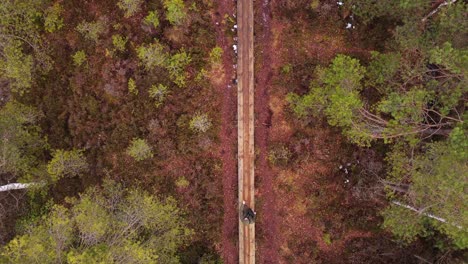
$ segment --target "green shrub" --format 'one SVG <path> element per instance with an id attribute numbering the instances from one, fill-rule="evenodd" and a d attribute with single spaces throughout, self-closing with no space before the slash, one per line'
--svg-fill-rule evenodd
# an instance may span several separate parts
<path id="1" fill-rule="evenodd" d="M 151 44 L 147 45 L 143 45 L 137 48 L 137 55 L 141 62 L 144 67 L 148 70 L 154 69 L 156 67 L 160 67 L 164 66 L 168 55 L 165 51 L 164 53 L 164 48 L 162 44 L 160 44 L 156 39 L 155 42 Z"/>
<path id="2" fill-rule="evenodd" d="M 95 42 L 99 39 L 100 35 L 102 35 L 106 29 L 106 25 L 105 21 L 101 20 L 99 20 L 95 22 L 88 22 L 84 21 L 79 24 L 76 28 L 77 31 L 83 35 L 86 39 L 91 40 Z"/>
<path id="3" fill-rule="evenodd" d="M 28 91 L 31 86 L 33 79 L 33 57 L 24 53 L 23 54 L 22 43 L 15 40 L 7 42 L 3 48 L 3 52 L 0 57 L 0 78 L 5 78 L 9 79 L 12 91 L 22 94 Z"/>
<path id="4" fill-rule="evenodd" d="M 211 120 L 210 119 L 207 114 L 196 114 L 190 121 L 189 126 L 192 131 L 199 133 L 204 133 L 208 131 L 211 128 L 212 124 Z"/>
<path id="5" fill-rule="evenodd" d="M 186 178 L 182 176 L 183 177 L 180 177 L 176 180 L 175 185 L 180 188 L 184 188 L 188 187 L 190 183 Z"/>
<path id="6" fill-rule="evenodd" d="M 43 26 L 39 24 L 44 17 L 44 13 L 47 6 L 46 3 L 52 1 L 14 0 L 2 0 L 0 3 L 0 80 L 3 90 L 4 82 L 8 81 L 7 86 L 16 92 L 23 93 L 27 91 L 31 84 L 30 76 L 37 72 L 40 74 L 47 73 L 52 67 L 52 60 L 49 54 L 50 48 L 41 33 Z"/>
<path id="7" fill-rule="evenodd" d="M 155 28 L 157 28 L 158 27 L 160 23 L 159 18 L 157 11 L 150 11 L 146 17 L 144 19 L 144 23 L 148 25 L 153 26 Z"/>
<path id="8" fill-rule="evenodd" d="M 127 44 L 128 38 L 126 37 L 124 37 L 118 34 L 116 34 L 112 36 L 112 41 L 114 46 L 117 51 L 122 52 L 125 50 L 126 42 Z"/>
<path id="9" fill-rule="evenodd" d="M 62 28 L 64 24 L 63 22 L 63 18 L 60 17 L 63 10 L 62 6 L 58 3 L 55 3 L 55 4 L 48 8 L 45 12 L 45 20 L 44 24 L 45 28 L 46 31 L 51 33 L 61 29 Z"/>
<path id="10" fill-rule="evenodd" d="M 186 76 L 185 67 L 191 62 L 191 58 L 189 54 L 184 51 L 172 55 L 167 61 L 166 64 L 166 68 L 168 69 L 169 73 L 175 84 L 179 86 L 180 87 L 185 87 L 186 85 Z"/>
<path id="11" fill-rule="evenodd" d="M 84 192 L 74 197 L 65 199 L 66 205 L 54 205 L 35 223 L 27 223 L 24 227 L 27 232 L 19 234 L 6 245 L 0 247 L 0 258 L 3 263 L 66 263 L 71 264 L 96 263 L 179 263 L 179 249 L 191 242 L 194 232 L 188 227 L 182 211 L 174 198 L 168 197 L 162 200 L 141 189 L 133 188 L 127 188 L 113 181 L 104 179 L 102 187 L 92 186 Z"/>
<path id="12" fill-rule="evenodd" d="M 79 50 L 81 51 L 77 51 L 73 56 L 72 54 L 73 63 L 77 66 L 81 66 L 85 61 L 86 63 L 87 58 L 86 54 L 83 50 Z"/>
<path id="13" fill-rule="evenodd" d="M 288 63 L 288 64 L 283 65 L 281 68 L 281 73 L 286 75 L 290 73 L 292 70 L 292 65 Z"/>
<path id="14" fill-rule="evenodd" d="M 131 17 L 132 16 L 141 10 L 141 6 L 143 2 L 143 0 L 119 0 L 117 4 L 118 7 L 125 12 L 124 16 L 127 18 Z"/>
<path id="15" fill-rule="evenodd" d="M 116 23 L 112 25 L 112 27 L 113 29 L 118 31 L 122 29 L 122 24 L 118 23 Z"/>
<path id="16" fill-rule="evenodd" d="M 46 143 L 41 136 L 41 129 L 38 124 L 40 115 L 38 111 L 32 107 L 21 104 L 13 100 L 11 100 L 0 108 L 0 159 L 1 163 L 0 170 L 0 174 L 5 175 L 10 175 L 20 177 L 27 174 L 31 174 L 41 162 L 41 155 L 46 148 Z"/>
<path id="17" fill-rule="evenodd" d="M 223 50 L 221 47 L 217 46 L 213 48 L 210 53 L 210 59 L 211 63 L 220 63 L 222 58 Z"/>
<path id="18" fill-rule="evenodd" d="M 210 75 L 209 74 L 207 70 L 203 68 L 197 73 L 197 74 L 195 78 L 195 81 L 199 82 L 206 78 L 206 77 Z"/>
<path id="19" fill-rule="evenodd" d="M 328 246 L 332 244 L 332 242 L 331 237 L 329 233 L 325 233 L 323 236 L 323 241 L 324 241 L 327 246 L 328 244 Z"/>
<path id="20" fill-rule="evenodd" d="M 155 103 L 156 107 L 159 107 L 164 101 L 169 92 L 168 87 L 162 84 L 157 85 L 159 86 L 153 85 L 152 85 L 149 91 L 149 94 L 151 98 L 155 99 Z"/>
<path id="21" fill-rule="evenodd" d="M 390 229 L 395 236 L 399 239 L 404 242 L 409 243 L 415 240 L 418 237 L 416 236 L 424 233 L 424 221 L 423 217 L 419 217 L 417 213 L 411 211 L 405 208 L 392 204 L 383 210 L 382 213 L 384 220 L 383 227 Z"/>
<path id="22" fill-rule="evenodd" d="M 277 146 L 270 150 L 268 157 L 269 162 L 274 165 L 283 165 L 283 166 L 288 164 L 292 154 L 289 149 L 285 146 Z"/>
<path id="23" fill-rule="evenodd" d="M 164 0 L 164 6 L 166 10 L 166 18 L 171 24 L 176 25 L 181 25 L 184 21 L 187 15 L 186 11 L 185 10 L 185 5 L 183 1 L 184 0 Z"/>
<path id="24" fill-rule="evenodd" d="M 138 90 L 134 79 L 133 78 L 129 78 L 128 83 L 128 89 L 131 94 L 138 95 Z"/>
<path id="25" fill-rule="evenodd" d="M 312 0 L 309 6 L 312 10 L 315 10 L 319 8 L 320 4 L 320 0 Z"/>
<path id="26" fill-rule="evenodd" d="M 47 171 L 54 181 L 56 181 L 64 176 L 73 177 L 79 175 L 84 172 L 88 169 L 88 165 L 82 151 L 80 150 L 75 150 L 67 151 L 58 149 L 54 151 L 52 160 L 48 163 L 47 167 Z"/>
<path id="27" fill-rule="evenodd" d="M 223 261 L 217 256 L 207 253 L 205 253 L 202 257 L 198 263 L 201 264 L 223 264 Z"/>
<path id="28" fill-rule="evenodd" d="M 152 149 L 148 144 L 146 140 L 138 138 L 134 138 L 131 142 L 129 147 L 127 149 L 126 153 L 137 161 L 141 161 L 153 157 L 153 154 Z"/>

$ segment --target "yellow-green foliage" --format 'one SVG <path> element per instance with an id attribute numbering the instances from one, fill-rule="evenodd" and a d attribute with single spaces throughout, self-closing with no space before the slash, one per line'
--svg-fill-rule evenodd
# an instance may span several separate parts
<path id="1" fill-rule="evenodd" d="M 138 138 L 134 138 L 131 142 L 129 146 L 126 151 L 127 154 L 132 157 L 137 161 L 141 161 L 153 157 L 153 154 L 152 149 L 148 144 L 146 140 Z"/>
<path id="2" fill-rule="evenodd" d="M 133 78 L 129 78 L 128 83 L 128 89 L 131 94 L 138 95 L 138 90 L 134 79 Z"/>
<path id="3" fill-rule="evenodd" d="M 160 41 L 155 40 L 153 44 L 139 46 L 137 49 L 137 55 L 140 60 L 142 65 L 148 70 L 154 69 L 156 67 L 160 67 L 164 66 L 165 63 L 168 55 L 167 54 L 164 50 L 164 49 L 163 45 L 158 42 Z"/>
<path id="4" fill-rule="evenodd" d="M 218 46 L 215 46 L 211 51 L 209 57 L 210 55 L 210 60 L 212 64 L 220 63 L 222 58 L 223 52 L 222 48 Z"/>
<path id="5" fill-rule="evenodd" d="M 159 18 L 157 11 L 150 11 L 146 17 L 144 18 L 144 22 L 148 25 L 150 25 L 155 28 L 157 28 L 158 27 L 160 23 Z"/>
<path id="6" fill-rule="evenodd" d="M 116 34 L 112 36 L 112 41 L 114 46 L 117 51 L 121 52 L 125 51 L 125 47 L 128 40 L 128 38 L 126 37 L 124 37 L 118 34 Z"/>
<path id="7" fill-rule="evenodd" d="M 33 234 L 28 236 L 20 236 L 15 238 L 8 243 L 4 248 L 1 254 L 8 262 L 5 261 L 5 263 L 32 263 L 36 260 L 42 261 L 42 263 L 53 263 L 56 258 L 57 258 L 52 246 L 48 244 L 44 245 L 43 237 L 47 234 L 43 231 L 39 229 Z"/>
<path id="8" fill-rule="evenodd" d="M 42 70 L 46 72 L 52 68 L 51 58 L 45 53 L 48 49 L 44 43 L 43 38 L 40 31 L 42 28 L 39 23 L 43 18 L 43 12 L 46 3 L 51 1 L 39 0 L 9 0 L 7 1 L 0 1 L 0 54 L 5 53 L 6 46 L 12 46 L 16 49 L 21 48 L 25 48 L 21 51 L 33 56 L 36 68 L 33 70 Z M 30 73 L 26 73 L 26 68 L 19 71 L 27 75 L 31 75 Z M 5 60 L 4 55 L 0 55 L 0 60 Z M 10 42 L 19 42 L 22 44 L 18 45 Z M 25 67 L 30 64 L 26 61 Z M 0 72 L 0 77 L 3 77 L 1 73 Z"/>
<path id="9" fill-rule="evenodd" d="M 388 207 L 382 212 L 384 219 L 383 227 L 392 230 L 393 234 L 403 241 L 408 243 L 414 241 L 418 234 L 424 234 L 424 217 L 418 217 L 416 212 L 413 212 L 410 210 L 393 204 Z"/>
<path id="10" fill-rule="evenodd" d="M 199 82 L 201 81 L 208 76 L 208 71 L 206 69 L 202 68 L 197 74 L 195 78 L 195 81 Z"/>
<path id="11" fill-rule="evenodd" d="M 2 36 L 2 45 L 4 40 L 13 37 L 19 37 L 23 40 L 28 42 L 35 46 L 40 42 L 39 28 L 37 23 L 41 18 L 43 5 L 45 1 L 41 0 L 10 0 L 6 1 L 0 1 L 0 36 Z"/>
<path id="12" fill-rule="evenodd" d="M 269 162 L 274 165 L 287 165 L 292 155 L 291 151 L 285 146 L 283 145 L 281 146 L 277 146 L 273 148 L 273 149 L 269 151 L 268 158 Z"/>
<path id="13" fill-rule="evenodd" d="M 155 103 L 156 107 L 158 107 L 162 104 L 169 93 L 169 91 L 168 87 L 162 84 L 158 84 L 160 85 L 152 85 L 149 91 L 149 94 L 151 98 L 155 99 Z"/>
<path id="14" fill-rule="evenodd" d="M 13 91 L 22 94 L 28 91 L 31 86 L 32 82 L 33 61 L 33 57 L 31 55 L 27 55 L 23 53 L 22 45 L 21 41 L 13 40 L 5 43 L 3 47 L 3 52 L 0 52 L 1 56 L 0 57 L 0 78 L 5 78 L 10 80 L 10 86 Z"/>
<path id="15" fill-rule="evenodd" d="M 179 52 L 173 55 L 167 60 L 166 65 L 167 70 L 168 69 L 169 73 L 175 84 L 179 86 L 180 87 L 185 87 L 186 85 L 186 76 L 185 67 L 191 62 L 191 58 L 189 54 L 184 51 Z"/>
<path id="16" fill-rule="evenodd" d="M 421 212 L 415 212 L 407 208 L 393 204 L 384 211 L 384 226 L 388 228 L 398 237 L 408 242 L 415 240 L 418 235 L 424 235 L 434 229 L 448 236 L 456 247 L 463 249 L 468 248 L 468 219 L 465 213 L 468 209 L 466 187 L 466 174 L 468 170 L 467 157 L 461 149 L 468 144 L 467 133 L 454 129 L 448 141 L 428 143 L 424 154 L 413 154 L 404 161 L 399 163 L 392 163 L 394 172 L 396 166 L 401 166 L 400 171 L 406 171 L 406 177 L 411 177 L 412 183 L 409 187 L 411 198 L 403 200 L 403 204 L 408 204 Z M 446 222 L 433 220 L 427 217 L 428 214 L 442 218 Z"/>
<path id="17" fill-rule="evenodd" d="M 281 73 L 286 75 L 290 73 L 292 70 L 292 65 L 289 63 L 284 65 L 281 68 Z"/>
<path id="18" fill-rule="evenodd" d="M 145 45 L 139 46 L 136 51 L 137 51 L 137 55 L 140 60 L 142 65 L 147 69 L 145 70 L 151 70 L 157 67 L 163 67 L 167 69 L 174 83 L 180 87 L 186 87 L 186 75 L 185 68 L 191 61 L 191 57 L 188 53 L 183 50 L 171 56 L 166 52 L 164 47 L 157 39 L 153 43 Z"/>
<path id="19" fill-rule="evenodd" d="M 100 36 L 103 34 L 107 27 L 105 21 L 101 20 L 97 20 L 99 21 L 92 22 L 82 21 L 76 28 L 76 30 L 83 35 L 86 39 L 91 40 L 95 42 L 97 42 Z"/>
<path id="20" fill-rule="evenodd" d="M 115 30 L 121 30 L 122 28 L 122 24 L 118 23 L 116 23 L 112 25 L 112 28 Z"/>
<path id="21" fill-rule="evenodd" d="M 185 188 L 188 187 L 190 183 L 186 178 L 182 176 L 183 177 L 179 177 L 175 183 L 177 187 L 181 188 Z"/>
<path id="22" fill-rule="evenodd" d="M 73 177 L 79 175 L 83 173 L 88 170 L 88 165 L 82 151 L 80 150 L 75 150 L 67 151 L 58 149 L 54 151 L 52 160 L 48 163 L 47 167 L 47 171 L 51 177 L 53 181 L 56 181 L 62 177 L 66 176 Z"/>
<path id="23" fill-rule="evenodd" d="M 365 72 L 365 68 L 361 66 L 359 60 L 343 55 L 338 55 L 327 69 L 318 69 L 317 72 L 323 85 L 322 87 L 311 87 L 310 92 L 301 97 L 296 94 L 289 94 L 286 100 L 290 103 L 295 114 L 300 117 L 306 117 L 310 115 L 316 116 L 323 114 L 327 117 L 328 123 L 332 125 L 344 128 L 344 133 L 354 142 L 361 145 L 368 145 L 372 139 L 371 134 L 362 127 L 357 126 L 359 119 L 359 115 L 355 115 L 364 106 L 359 93 L 362 89 L 361 81 L 364 77 Z"/>
<path id="24" fill-rule="evenodd" d="M 132 16 L 141 10 L 141 6 L 143 2 L 143 0 L 119 0 L 119 3 L 118 1 L 117 6 L 125 12 L 124 16 L 127 18 L 131 17 Z"/>
<path id="25" fill-rule="evenodd" d="M 189 126 L 192 131 L 199 133 L 204 133 L 208 131 L 211 128 L 212 124 L 211 120 L 210 119 L 207 114 L 203 114 L 197 113 L 199 114 L 194 115 L 190 121 Z"/>
<path id="26" fill-rule="evenodd" d="M 73 63 L 77 66 L 81 66 L 85 61 L 86 63 L 87 58 L 86 54 L 83 50 L 79 50 L 81 51 L 77 51 L 73 56 L 72 54 Z"/>
<path id="27" fill-rule="evenodd" d="M 221 264 L 225 263 L 219 258 L 221 257 L 217 256 L 207 253 L 205 253 L 201 258 L 198 263 L 201 264 Z"/>
<path id="28" fill-rule="evenodd" d="M 65 255 L 63 251 L 68 247 L 72 241 L 71 237 L 73 232 L 72 223 L 69 218 L 69 213 L 68 209 L 59 205 L 53 207 L 51 212 L 38 223 L 38 225 L 30 227 L 31 232 L 21 236 L 18 236 L 9 242 L 3 249 L 0 254 L 0 260 L 5 260 L 1 263 L 55 263 Z"/>
<path id="29" fill-rule="evenodd" d="M 34 108 L 18 103 L 15 101 L 10 101 L 0 109 L 0 150 L 0 157 L 1 163 L 0 170 L 0 174 L 6 174 L 21 177 L 27 174 L 31 174 L 41 162 L 40 158 L 42 153 L 46 147 L 45 141 L 40 137 L 41 130 L 37 124 L 39 119 L 39 114 Z"/>
<path id="30" fill-rule="evenodd" d="M 310 4 L 310 8 L 313 10 L 316 10 L 320 5 L 320 0 L 312 0 Z"/>
<path id="31" fill-rule="evenodd" d="M 63 10 L 62 6 L 58 3 L 55 3 L 55 4 L 48 8 L 45 13 L 45 19 L 44 23 L 45 29 L 46 31 L 51 33 L 61 29 L 63 26 L 63 18 L 61 18 L 61 13 L 62 15 Z"/>
<path id="32" fill-rule="evenodd" d="M 146 192 L 139 189 L 127 189 L 113 181 L 105 180 L 101 188 L 92 188 L 81 194 L 77 198 L 67 199 L 68 206 L 56 205 L 36 223 L 30 223 L 27 228 L 28 232 L 17 236 L 6 245 L 0 249 L 0 262 L 5 263 L 146 263 L 179 263 L 178 250 L 186 244 L 194 232 L 187 227 L 174 199 L 170 197 L 162 201 Z"/>
<path id="33" fill-rule="evenodd" d="M 187 15 L 186 11 L 185 10 L 185 5 L 183 1 L 184 0 L 164 0 L 164 6 L 166 10 L 166 18 L 171 24 L 175 25 L 179 25 L 183 23 Z"/>
<path id="34" fill-rule="evenodd" d="M 74 217 L 78 229 L 85 239 L 84 244 L 91 244 L 95 241 L 102 240 L 106 233 L 110 231 L 111 225 L 110 227 L 111 220 L 109 212 L 101 205 L 90 199 L 92 198 L 88 196 L 84 196 L 72 209 Z"/>
<path id="35" fill-rule="evenodd" d="M 323 236 L 323 241 L 326 243 L 324 244 L 331 245 L 332 243 L 331 237 L 329 233 L 325 233 Z"/>
<path id="36" fill-rule="evenodd" d="M 89 248 L 82 251 L 72 250 L 67 254 L 67 263 L 71 264 L 96 263 L 114 263 L 110 254 L 108 247 L 103 245 L 94 246 Z"/>

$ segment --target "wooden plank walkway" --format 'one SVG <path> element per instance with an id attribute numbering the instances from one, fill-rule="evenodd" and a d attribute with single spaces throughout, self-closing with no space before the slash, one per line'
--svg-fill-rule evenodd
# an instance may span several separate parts
<path id="1" fill-rule="evenodd" d="M 238 166 L 239 206 L 244 200 L 248 206 L 255 210 L 254 187 L 254 163 L 255 159 L 254 150 L 254 71 L 253 28 L 254 24 L 253 15 L 253 0 L 237 0 L 238 43 L 237 75 L 238 83 Z M 255 223 L 249 224 L 243 223 L 239 214 L 239 264 L 251 264 L 255 263 Z"/>

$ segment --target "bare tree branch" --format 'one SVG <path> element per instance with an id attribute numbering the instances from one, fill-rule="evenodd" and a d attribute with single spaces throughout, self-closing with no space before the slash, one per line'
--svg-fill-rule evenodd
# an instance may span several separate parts
<path id="1" fill-rule="evenodd" d="M 41 182 L 37 183 L 12 183 L 1 186 L 0 187 L 0 192 L 4 192 L 14 190 L 27 189 L 27 188 L 43 186 L 46 183 L 42 183 Z"/>
<path id="2" fill-rule="evenodd" d="M 441 4 L 436 8 L 433 10 L 422 19 L 421 22 L 426 22 L 428 18 L 429 18 L 441 10 L 442 8 L 443 7 L 454 3 L 458 1 L 456 0 L 447 0 Z"/>
<path id="3" fill-rule="evenodd" d="M 436 216 L 432 214 L 423 212 L 423 210 L 413 207 L 409 205 L 403 204 L 397 201 L 392 201 L 393 204 L 397 205 L 402 207 L 413 211 L 421 214 L 428 217 L 436 220 L 443 223 L 449 224 L 456 227 L 460 229 L 462 229 L 462 227 L 456 224 L 448 222 L 446 219 Z"/>

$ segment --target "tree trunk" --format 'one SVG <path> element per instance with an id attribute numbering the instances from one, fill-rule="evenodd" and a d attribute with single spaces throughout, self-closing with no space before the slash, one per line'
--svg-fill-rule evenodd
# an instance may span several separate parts
<path id="1" fill-rule="evenodd" d="M 422 212 L 422 210 L 411 206 L 409 205 L 403 204 L 397 201 L 392 201 L 393 204 L 397 205 L 402 207 L 413 211 L 421 214 L 428 217 L 436 220 L 443 223 L 449 224 L 456 227 L 460 229 L 462 229 L 462 227 L 460 226 L 449 222 L 445 219 L 431 214 Z"/>
<path id="2" fill-rule="evenodd" d="M 409 187 L 409 185 L 407 184 L 401 184 L 395 183 L 381 179 L 380 181 L 382 182 L 384 186 L 389 188 L 396 192 L 399 192 L 404 194 L 408 193 Z"/>
<path id="3" fill-rule="evenodd" d="M 4 192 L 7 191 L 25 189 L 30 188 L 36 186 L 41 186 L 45 184 L 41 183 L 11 183 L 1 186 L 0 187 L 0 192 Z"/>
<path id="4" fill-rule="evenodd" d="M 424 23 L 427 19 L 435 14 L 440 11 L 440 9 L 444 6 L 455 3 L 456 2 L 458 1 L 456 0 L 447 0 L 441 4 L 436 8 L 433 10 L 421 20 Z"/>
<path id="5" fill-rule="evenodd" d="M 452 130 L 453 129 L 427 129 L 421 132 L 423 133 L 421 134 L 426 135 L 433 135 L 448 136 Z"/>

